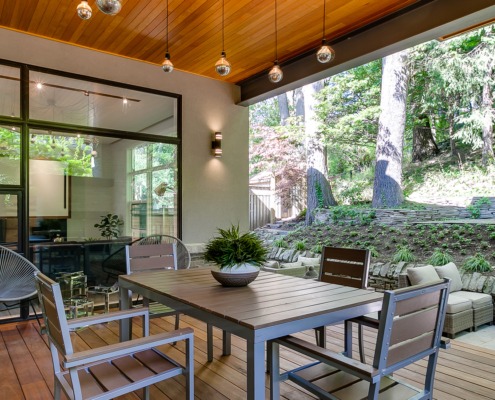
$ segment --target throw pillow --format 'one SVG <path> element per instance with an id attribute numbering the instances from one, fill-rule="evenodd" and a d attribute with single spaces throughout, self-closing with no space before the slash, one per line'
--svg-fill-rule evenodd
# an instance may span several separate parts
<path id="1" fill-rule="evenodd" d="M 451 262 L 443 266 L 435 267 L 437 273 L 440 278 L 447 278 L 451 279 L 450 286 L 450 292 L 454 292 L 462 290 L 463 286 L 461 277 L 458 269 L 454 263 Z"/>
<path id="2" fill-rule="evenodd" d="M 421 267 L 411 268 L 407 268 L 407 274 L 410 281 L 412 285 L 418 285 L 428 283 L 432 281 L 438 280 L 440 279 L 434 267 L 430 265 Z"/>

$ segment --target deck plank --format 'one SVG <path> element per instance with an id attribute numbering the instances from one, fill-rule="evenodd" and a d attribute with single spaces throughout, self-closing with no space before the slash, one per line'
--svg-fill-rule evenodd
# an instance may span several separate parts
<path id="1" fill-rule="evenodd" d="M 9 399 L 25 399 L 52 398 L 53 380 L 50 354 L 46 340 L 46 335 L 40 335 L 38 324 L 34 321 L 0 324 L 0 362 L 2 366 L 2 379 L 0 383 L 0 393 L 9 393 Z M 221 331 L 214 328 L 214 362 L 207 362 L 206 347 L 206 324 L 187 316 L 181 316 L 181 327 L 191 326 L 195 332 L 195 399 L 246 399 L 246 342 L 242 339 L 232 335 L 232 353 L 228 356 L 221 356 Z M 495 384 L 492 379 L 495 374 L 495 351 L 485 349 L 452 340 L 452 349 L 441 351 L 438 363 L 435 382 L 434 399 L 439 400 L 489 400 L 495 398 Z M 75 349 L 80 350 L 101 346 L 118 341 L 118 324 L 113 322 L 81 329 L 71 334 Z M 151 390 L 153 400 L 173 400 L 185 396 L 184 377 L 177 377 L 157 384 Z M 421 361 L 396 372 L 396 376 L 414 385 L 418 385 L 424 378 L 426 362 Z M 281 386 L 281 398 L 285 400 L 307 400 L 315 398 L 290 382 L 284 382 Z M 306 363 L 309 359 L 287 349 L 282 349 L 280 366 L 284 371 Z M 342 349 L 343 337 L 343 325 L 335 325 L 327 329 L 327 347 L 337 351 Z M 172 330 L 174 325 L 174 317 L 151 319 L 151 333 L 158 333 Z M 171 345 L 163 346 L 161 350 L 180 361 L 184 359 L 184 345 L 180 343 L 175 346 Z M 365 343 L 368 360 L 371 361 L 376 332 L 365 328 Z M 310 330 L 296 335 L 306 340 L 314 340 L 314 331 Z M 140 397 L 134 394 L 119 397 L 119 400 L 136 400 Z M 140 336 L 139 321 L 135 320 L 136 327 L 133 331 L 136 337 Z M 268 375 L 266 376 L 266 397 L 269 393 Z M 354 356 L 358 357 L 355 348 Z M 355 328 L 353 334 L 358 335 Z"/>

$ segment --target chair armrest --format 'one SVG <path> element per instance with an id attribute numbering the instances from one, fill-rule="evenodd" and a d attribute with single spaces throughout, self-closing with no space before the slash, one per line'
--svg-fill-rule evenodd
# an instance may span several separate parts
<path id="1" fill-rule="evenodd" d="M 140 308 L 138 309 L 131 309 L 113 312 L 107 314 L 103 314 L 87 317 L 78 318 L 67 321 L 70 329 L 78 328 L 86 326 L 91 325 L 119 320 L 127 318 L 132 318 L 138 316 L 144 316 L 149 314 L 148 308 Z"/>
<path id="2" fill-rule="evenodd" d="M 443 349 L 449 349 L 451 348 L 451 344 L 450 339 L 442 337 L 440 343 L 440 348 Z"/>
<path id="3" fill-rule="evenodd" d="M 194 336 L 194 330 L 188 327 L 174 331 L 140 338 L 128 341 L 108 345 L 100 348 L 96 348 L 79 352 L 65 356 L 63 362 L 64 368 L 70 368 L 103 360 L 127 355 L 128 354 L 145 350 L 154 347 L 186 339 L 193 340 Z"/>
<path id="4" fill-rule="evenodd" d="M 291 336 L 287 336 L 274 341 L 294 350 L 298 351 L 308 356 L 330 365 L 334 366 L 339 369 L 353 373 L 354 375 L 369 379 L 379 374 L 379 371 L 372 366 L 358 361 L 327 349 Z"/>
<path id="5" fill-rule="evenodd" d="M 369 315 L 365 315 L 350 319 L 349 321 L 362 325 L 370 327 L 377 329 L 379 328 L 380 316 L 379 312 L 378 311 L 378 315 L 374 316 Z"/>

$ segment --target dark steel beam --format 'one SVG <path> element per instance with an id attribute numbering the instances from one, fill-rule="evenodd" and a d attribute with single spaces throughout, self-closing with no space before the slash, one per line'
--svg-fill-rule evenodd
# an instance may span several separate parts
<path id="1" fill-rule="evenodd" d="M 495 0 L 433 0 L 421 2 L 419 6 L 413 7 L 405 12 L 400 12 L 391 18 L 384 19 L 381 23 L 375 24 L 331 43 L 336 53 L 336 59 L 329 65 L 318 63 L 315 54 L 317 49 L 298 58 L 282 63 L 284 79 L 276 85 L 268 81 L 267 72 L 239 83 L 241 90 L 241 100 L 239 104 L 246 106 L 336 74 L 371 61 L 430 40 L 452 33 L 483 22 L 495 17 Z"/>

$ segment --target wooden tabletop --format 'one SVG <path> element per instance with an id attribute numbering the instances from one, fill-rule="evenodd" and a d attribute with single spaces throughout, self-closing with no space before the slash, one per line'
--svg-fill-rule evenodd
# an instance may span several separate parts
<path id="1" fill-rule="evenodd" d="M 325 283 L 309 279 L 304 279 L 261 271 L 256 280 L 245 287 L 223 287 L 213 278 L 209 268 L 198 268 L 185 270 L 167 270 L 126 275 L 121 275 L 118 279 L 126 285 L 135 285 L 198 309 L 236 323 L 250 329 L 256 330 L 297 320 L 343 310 L 351 306 L 357 306 L 382 300 L 382 294 L 370 291 Z"/>

